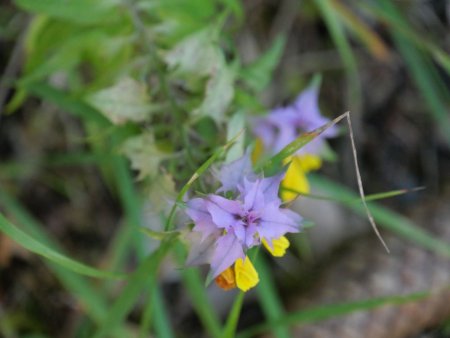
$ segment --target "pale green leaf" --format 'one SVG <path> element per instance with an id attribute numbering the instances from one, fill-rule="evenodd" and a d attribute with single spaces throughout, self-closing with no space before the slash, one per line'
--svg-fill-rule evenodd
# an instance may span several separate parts
<path id="1" fill-rule="evenodd" d="M 207 82 L 205 98 L 200 107 L 194 111 L 194 115 L 201 116 L 208 116 L 215 120 L 218 123 L 223 122 L 225 113 L 234 96 L 234 83 L 235 73 L 231 68 L 223 64 L 222 66 L 218 67 Z"/>
<path id="2" fill-rule="evenodd" d="M 131 167 L 139 172 L 138 179 L 142 179 L 145 177 L 151 177 L 158 173 L 158 170 L 161 160 L 168 158 L 170 155 L 159 150 L 154 141 L 153 135 L 149 133 L 144 133 L 142 134 L 128 139 L 124 143 L 121 149 L 124 154 L 131 162 Z"/>
<path id="3" fill-rule="evenodd" d="M 131 78 L 123 78 L 113 86 L 99 91 L 96 93 L 88 97 L 88 102 L 105 115 L 109 120 L 115 124 L 121 124 L 128 121 L 141 122 L 147 120 L 155 106 L 150 105 L 150 99 L 148 95 L 148 90 L 146 85 Z"/>
<path id="4" fill-rule="evenodd" d="M 165 55 L 164 59 L 168 66 L 177 73 L 185 74 L 210 75 L 212 72 L 217 71 L 218 66 L 223 64 L 223 56 L 217 45 L 213 43 L 213 35 L 211 29 L 205 29 L 189 36 L 180 42 L 171 50 Z"/>

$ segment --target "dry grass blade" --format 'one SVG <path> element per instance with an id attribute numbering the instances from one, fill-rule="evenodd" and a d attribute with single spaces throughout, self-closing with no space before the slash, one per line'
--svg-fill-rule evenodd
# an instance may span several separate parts
<path id="1" fill-rule="evenodd" d="M 357 181 L 359 193 L 367 216 L 372 227 L 375 233 L 385 248 L 388 253 L 391 253 L 387 245 L 383 239 L 377 227 L 373 217 L 368 207 L 365 197 L 362 181 L 361 175 L 359 169 L 356 149 L 350 115 L 350 112 L 347 112 L 340 116 L 346 116 L 347 122 L 349 129 L 349 134 L 351 142 L 352 151 L 354 162 Z"/>

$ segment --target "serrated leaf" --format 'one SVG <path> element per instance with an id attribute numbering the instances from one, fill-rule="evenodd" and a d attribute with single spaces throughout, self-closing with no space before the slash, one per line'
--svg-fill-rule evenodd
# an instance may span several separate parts
<path id="1" fill-rule="evenodd" d="M 194 111 L 194 115 L 201 116 L 208 116 L 215 120 L 218 123 L 222 122 L 226 111 L 234 96 L 234 83 L 235 75 L 234 71 L 224 64 L 219 66 L 208 81 L 206 88 L 205 98 L 200 107 Z"/>
<path id="2" fill-rule="evenodd" d="M 180 42 L 170 51 L 165 55 L 164 59 L 170 69 L 175 70 L 175 73 L 193 73 L 199 75 L 210 75 L 219 65 L 223 63 L 223 57 L 218 47 L 214 44 L 211 29 L 205 29 L 189 36 Z"/>
<path id="3" fill-rule="evenodd" d="M 122 124 L 128 121 L 139 122 L 144 122 L 150 115 L 152 111 L 158 107 L 150 105 L 150 100 L 148 93 L 147 86 L 131 78 L 123 78 L 113 86 L 99 91 L 96 93 L 88 97 L 88 102 L 96 108 L 115 124 Z"/>
<path id="4" fill-rule="evenodd" d="M 131 167 L 139 172 L 138 180 L 148 177 L 154 176 L 158 172 L 158 168 L 161 160 L 168 158 L 170 155 L 159 150 L 156 145 L 152 134 L 148 133 L 146 133 L 133 137 L 124 142 L 122 147 L 122 151 L 131 162 Z"/>

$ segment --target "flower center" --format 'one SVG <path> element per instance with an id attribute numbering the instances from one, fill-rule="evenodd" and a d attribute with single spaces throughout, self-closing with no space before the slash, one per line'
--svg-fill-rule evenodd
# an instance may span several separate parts
<path id="1" fill-rule="evenodd" d="M 256 212 L 249 210 L 251 211 L 246 212 L 242 217 L 241 215 L 241 220 L 244 224 L 245 227 L 249 227 L 249 226 L 254 224 L 256 225 L 259 221 L 260 217 L 259 216 Z"/>

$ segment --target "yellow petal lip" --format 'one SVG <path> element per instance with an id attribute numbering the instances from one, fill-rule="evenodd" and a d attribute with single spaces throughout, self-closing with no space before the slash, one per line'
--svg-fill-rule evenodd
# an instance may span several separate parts
<path id="1" fill-rule="evenodd" d="M 290 245 L 289 241 L 285 236 L 281 236 L 280 238 L 272 240 L 271 246 L 264 238 L 262 241 L 263 244 L 266 249 L 275 257 L 281 257 L 285 255 L 287 249 Z"/>
<path id="2" fill-rule="evenodd" d="M 295 156 L 285 160 L 291 160 L 291 162 L 284 178 L 281 184 L 283 188 L 287 189 L 289 190 L 281 190 L 281 197 L 284 202 L 292 200 L 298 196 L 294 191 L 301 193 L 307 193 L 311 190 L 306 176 L 306 173 L 310 171 L 319 169 L 322 163 L 321 159 L 317 155 L 305 154 L 305 155 Z"/>
<path id="3" fill-rule="evenodd" d="M 249 258 L 246 256 L 244 261 L 240 258 L 236 261 L 234 266 L 235 270 L 236 284 L 239 289 L 245 292 L 257 285 L 259 281 L 259 276 Z"/>

